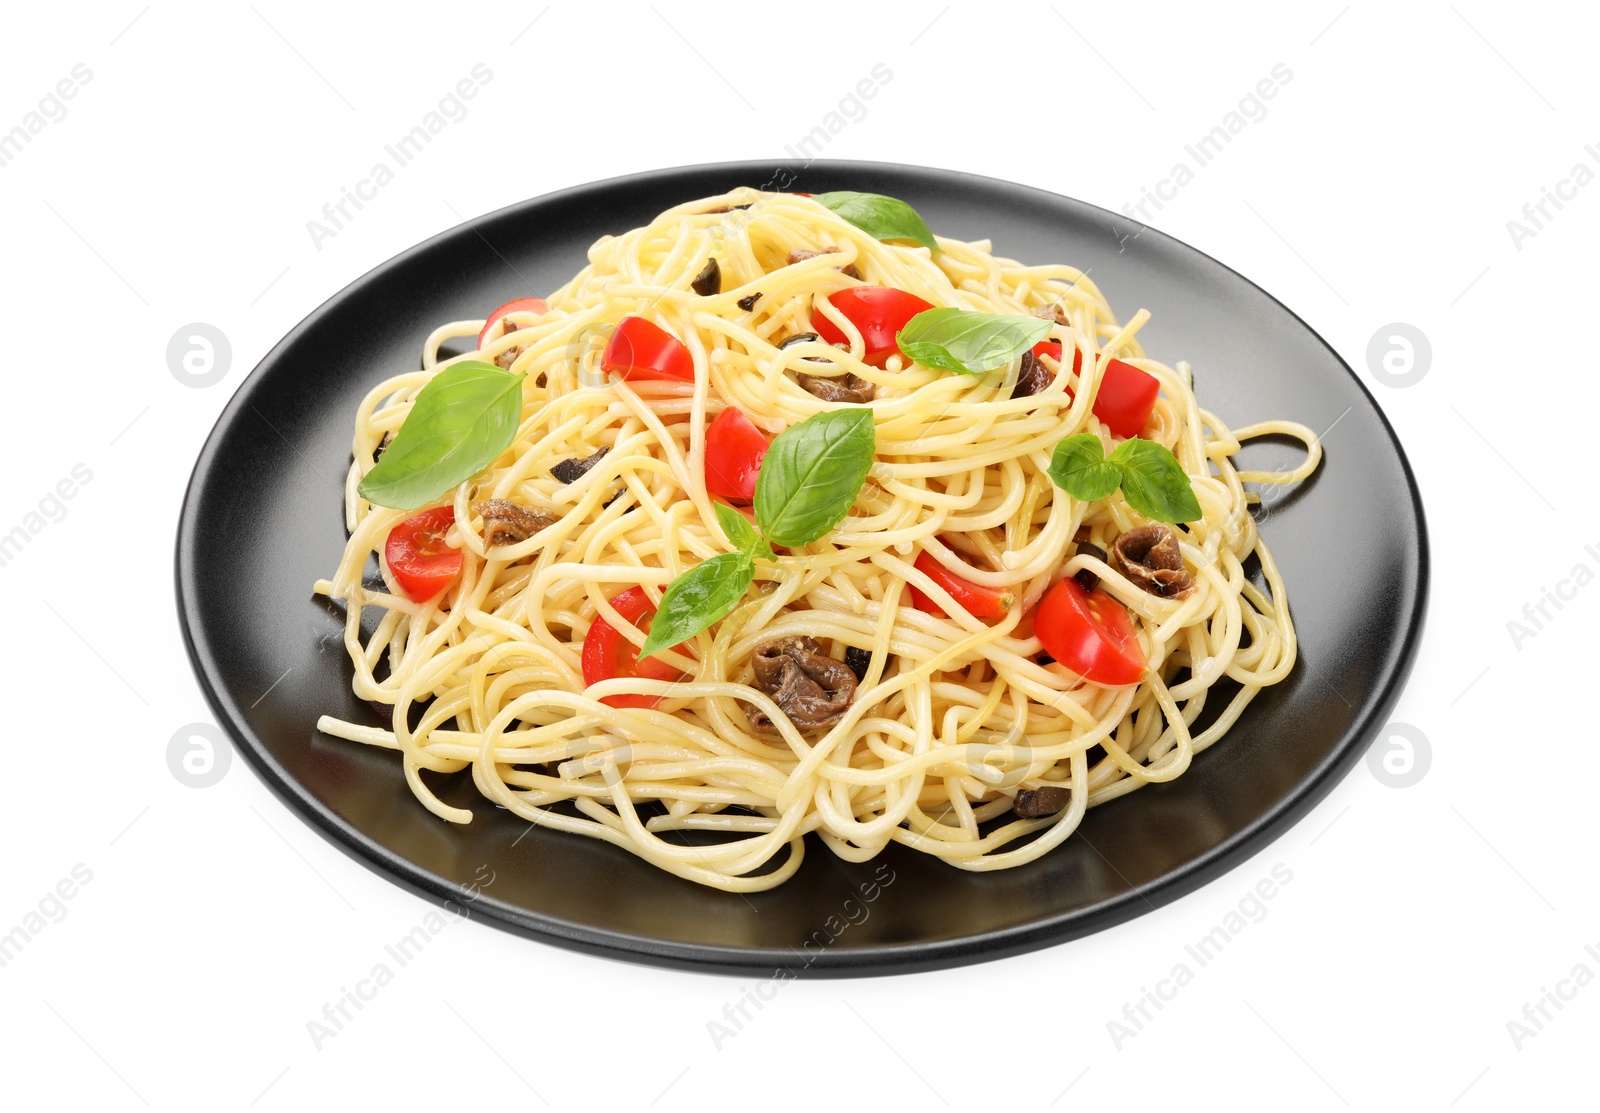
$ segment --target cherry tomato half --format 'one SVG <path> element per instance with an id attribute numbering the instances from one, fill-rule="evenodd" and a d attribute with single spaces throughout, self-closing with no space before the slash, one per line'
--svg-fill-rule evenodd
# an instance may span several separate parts
<path id="1" fill-rule="evenodd" d="M 1126 438 L 1139 436 L 1151 414 L 1159 391 L 1159 381 L 1152 376 L 1120 360 L 1113 359 L 1107 364 L 1092 406 L 1092 411 L 1114 435 Z"/>
<path id="2" fill-rule="evenodd" d="M 1091 410 L 1115 436 L 1126 438 L 1139 437 L 1153 410 L 1160 384 L 1154 377 L 1120 360 L 1113 359 L 1107 364 Z M 1035 356 L 1049 356 L 1060 363 L 1064 347 L 1059 340 L 1047 339 L 1035 345 L 1032 351 Z M 1074 349 L 1073 373 L 1081 373 L 1082 349 Z M 1068 389 L 1067 393 L 1069 400 L 1073 393 Z"/>
<path id="3" fill-rule="evenodd" d="M 1060 340 L 1047 339 L 1040 342 L 1033 347 L 1032 351 L 1035 356 L 1049 356 L 1059 364 L 1063 354 L 1063 344 Z M 1081 372 L 1082 360 L 1082 350 L 1075 347 L 1074 353 L 1073 374 Z M 1072 392 L 1068 391 L 1069 398 Z"/>
<path id="4" fill-rule="evenodd" d="M 639 662 L 636 646 L 625 638 L 602 617 L 597 616 L 587 632 L 582 653 L 582 668 L 586 686 L 617 677 L 639 677 L 653 680 L 676 681 L 685 675 L 655 656 Z M 640 586 L 625 590 L 610 600 L 612 607 L 626 620 L 648 634 L 650 619 L 656 609 Z M 659 704 L 661 697 L 641 694 L 617 694 L 602 698 L 601 702 L 614 707 L 650 708 Z M 680 644 L 673 652 L 686 652 L 686 646 Z"/>
<path id="5" fill-rule="evenodd" d="M 1049 590 L 1041 601 L 1034 616 L 1034 629 L 1047 652 L 1067 669 L 1098 685 L 1121 686 L 1139 682 L 1147 665 L 1126 609 L 1104 591 L 1085 592 L 1073 577 L 1065 577 Z"/>
<path id="6" fill-rule="evenodd" d="M 548 311 L 548 305 L 543 299 L 535 297 L 514 299 L 496 308 L 487 318 L 478 336 L 478 346 L 480 350 L 492 339 L 498 339 L 503 333 L 490 334 L 507 314 L 518 312 L 542 315 Z"/>
<path id="7" fill-rule="evenodd" d="M 762 461 L 770 446 L 764 434 L 738 408 L 728 407 L 712 422 L 706 434 L 705 479 L 707 493 L 732 499 L 753 499 L 756 481 Z"/>
<path id="8" fill-rule="evenodd" d="M 602 354 L 602 369 L 606 372 L 617 372 L 625 379 L 667 379 L 692 382 L 695 376 L 692 356 L 683 343 L 653 323 L 641 317 L 630 316 L 622 318 Z"/>
<path id="9" fill-rule="evenodd" d="M 434 598 L 454 581 L 461 571 L 463 560 L 461 550 L 447 545 L 445 538 L 455 520 L 453 507 L 448 505 L 428 510 L 403 521 L 392 528 L 385 542 L 385 560 L 400 588 L 414 602 L 425 602 Z"/>
<path id="10" fill-rule="evenodd" d="M 1008 589 L 980 586 L 950 572 L 942 566 L 930 552 L 922 551 L 913 565 L 950 594 L 953 599 L 976 618 L 1002 618 L 1015 601 L 1015 594 Z M 914 585 L 908 583 L 915 608 L 943 618 L 946 612 L 933 599 Z"/>
<path id="11" fill-rule="evenodd" d="M 860 286 L 843 289 L 827 296 L 827 300 L 857 327 L 865 343 L 864 362 L 881 369 L 891 355 L 900 354 L 896 341 L 897 334 L 916 315 L 934 307 L 919 297 L 896 288 L 877 286 Z M 846 335 L 818 309 L 814 309 L 811 320 L 812 328 L 829 345 L 846 343 Z"/>

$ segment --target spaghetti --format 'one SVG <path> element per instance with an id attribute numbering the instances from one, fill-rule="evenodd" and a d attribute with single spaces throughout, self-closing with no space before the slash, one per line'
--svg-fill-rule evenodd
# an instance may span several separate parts
<path id="1" fill-rule="evenodd" d="M 1028 266 L 992 255 L 989 243 L 937 239 L 938 250 L 881 241 L 812 198 L 744 189 L 670 209 L 646 226 L 595 243 L 584 270 L 497 336 L 479 320 L 443 324 L 426 340 L 422 368 L 375 385 L 358 408 L 345 503 L 350 538 L 336 572 L 314 589 L 345 603 L 354 694 L 393 712 L 387 729 L 323 716 L 318 728 L 335 737 L 397 750 L 411 791 L 434 815 L 464 824 L 473 814 L 442 802 L 421 774 L 469 771 L 479 793 L 528 822 L 605 840 L 685 879 L 735 892 L 775 887 L 800 868 L 807 833 L 844 859 L 864 862 L 895 841 L 969 871 L 1009 868 L 1036 859 L 1073 834 L 1087 808 L 1184 773 L 1194 755 L 1220 739 L 1258 692 L 1288 675 L 1297 651 L 1282 578 L 1249 510 L 1259 496 L 1243 485 L 1296 483 L 1319 465 L 1321 444 L 1306 426 L 1274 420 L 1232 430 L 1198 404 L 1187 367 L 1146 358 L 1135 337 L 1148 312 L 1121 324 L 1093 282 L 1069 265 Z M 598 622 L 616 633 L 626 658 L 647 635 L 612 603 L 636 587 L 654 608 L 673 579 L 728 549 L 705 481 L 708 426 L 731 406 L 769 437 L 817 413 L 870 406 L 877 441 L 870 473 L 847 517 L 828 535 L 756 563 L 753 587 L 720 622 L 659 657 L 675 680 L 633 670 L 588 683 L 583 646 Z M 459 576 L 435 598 L 417 603 L 398 587 L 384 541 L 414 513 L 370 504 L 357 490 L 431 378 L 467 358 L 523 373 L 520 421 L 510 448 L 439 502 L 454 509 L 446 543 L 461 556 Z M 1185 471 L 1202 513 L 1172 533 L 1186 590 L 1169 596 L 1140 583 L 1114 554 L 1118 539 L 1153 524 L 1118 493 L 1090 502 L 1071 497 L 1050 478 L 1051 452 L 1064 437 L 1088 431 L 1114 441 L 1092 406 L 1110 359 L 1153 376 L 1161 389 L 1139 435 L 1168 449 Z M 894 356 L 868 363 L 862 327 L 834 309 L 828 295 L 862 286 L 893 287 L 937 306 L 1050 319 L 1055 349 L 982 375 L 952 374 Z M 1095 597 L 1125 608 L 1146 666 L 1135 684 L 1095 684 L 1049 657 L 1034 626 L 1041 598 L 1059 581 L 1086 573 Z M 808 731 L 756 677 L 757 654 L 776 640 L 809 638 L 818 655 L 861 670 L 851 703 L 829 725 Z M 629 316 L 647 319 L 687 348 L 693 380 L 605 376 L 601 344 Z M 1232 460 L 1246 439 L 1282 434 L 1305 442 L 1307 456 L 1292 472 L 1239 471 Z M 978 617 L 928 569 L 928 558 L 978 592 L 1005 595 L 1000 617 Z M 539 528 L 521 539 L 489 530 L 484 507 L 493 499 L 536 513 Z M 868 402 L 826 401 L 814 378 L 870 386 Z M 1191 730 L 1223 677 L 1238 685 L 1204 729 Z M 806 338 L 818 313 L 844 335 L 847 348 Z M 442 346 L 483 331 L 488 339 L 468 355 L 441 359 Z M 1042 389 L 1020 393 L 1023 372 L 1042 376 Z M 385 583 L 364 576 L 376 553 Z M 717 289 L 702 292 L 714 258 Z M 1258 557 L 1260 587 L 1243 564 Z"/>

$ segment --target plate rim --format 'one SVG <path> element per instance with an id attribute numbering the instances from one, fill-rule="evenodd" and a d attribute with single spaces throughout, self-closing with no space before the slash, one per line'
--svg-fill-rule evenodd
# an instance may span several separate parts
<path id="1" fill-rule="evenodd" d="M 1374 412 L 1405 477 L 1405 506 L 1416 526 L 1415 602 L 1401 629 L 1397 653 L 1324 763 L 1268 811 L 1185 864 L 1101 903 L 1031 923 L 972 935 L 825 952 L 796 968 L 796 953 L 778 948 L 704 944 L 614 931 L 535 912 L 482 894 L 466 908 L 456 887 L 375 840 L 331 810 L 294 779 L 252 729 L 224 683 L 207 634 L 198 621 L 197 508 L 226 430 L 235 424 L 271 366 L 331 307 L 447 240 L 524 207 L 549 204 L 611 186 L 643 186 L 693 173 L 802 173 L 814 167 L 824 173 L 908 173 L 937 182 L 1025 191 L 1053 204 L 1065 200 L 1115 222 L 1125 219 L 1105 208 L 1052 190 L 968 171 L 871 160 L 751 160 L 684 164 L 598 179 L 526 198 L 451 225 L 370 268 L 318 304 L 261 357 L 235 390 L 207 434 L 185 486 L 175 538 L 174 575 L 176 613 L 187 656 L 207 702 L 233 746 L 288 809 L 340 850 L 388 881 L 436 905 L 455 906 L 468 916 L 481 909 L 484 921 L 502 930 L 588 955 L 667 968 L 733 976 L 788 969 L 792 977 L 827 978 L 906 974 L 1010 957 L 1086 936 L 1166 905 L 1212 882 L 1286 834 L 1348 775 L 1393 709 L 1416 662 L 1431 597 L 1431 547 L 1424 504 L 1412 464 L 1387 414 L 1359 375 L 1320 333 L 1273 294 L 1213 255 L 1141 221 L 1142 233 L 1196 255 L 1240 281 L 1284 313 L 1337 363 Z"/>

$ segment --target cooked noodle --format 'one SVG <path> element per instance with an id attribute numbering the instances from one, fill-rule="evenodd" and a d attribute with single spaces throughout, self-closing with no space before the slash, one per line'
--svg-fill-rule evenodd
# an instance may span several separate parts
<path id="1" fill-rule="evenodd" d="M 1233 431 L 1197 404 L 1187 367 L 1149 360 L 1134 337 L 1148 313 L 1120 324 L 1091 280 L 1070 265 L 1028 266 L 990 254 L 989 245 L 939 238 L 940 251 L 882 243 L 804 196 L 739 191 L 673 208 L 646 226 L 595 243 L 585 269 L 548 298 L 549 312 L 466 358 L 520 350 L 511 369 L 526 374 L 521 424 L 512 447 L 453 495 L 462 578 L 426 605 L 364 581 L 364 568 L 407 512 L 367 504 L 356 488 L 455 338 L 475 338 L 483 321 L 446 323 L 427 338 L 423 367 L 377 384 L 359 406 L 345 499 L 350 539 L 336 572 L 315 589 L 348 604 L 345 638 L 358 698 L 393 706 L 392 730 L 323 717 L 321 731 L 399 752 L 410 789 L 438 817 L 467 823 L 472 813 L 442 803 L 420 773 L 469 770 L 483 796 L 529 822 L 607 840 L 676 875 L 730 891 L 776 887 L 799 867 L 807 832 L 848 861 L 869 860 L 893 840 L 968 870 L 1006 869 L 1040 857 L 1073 833 L 1089 807 L 1185 772 L 1194 754 L 1221 738 L 1260 689 L 1286 677 L 1297 653 L 1281 575 L 1257 530 L 1245 484 L 1292 484 L 1313 472 L 1322 454 L 1316 434 L 1296 423 L 1270 420 Z M 1082 349 L 1087 369 L 1103 351 L 1158 377 L 1162 391 L 1144 435 L 1169 448 L 1189 475 L 1204 516 L 1176 533 L 1195 591 L 1181 600 L 1150 595 L 1091 555 L 1062 560 L 1082 526 L 1099 548 L 1145 522 L 1119 494 L 1085 505 L 1054 486 L 1045 468 L 1062 437 L 1101 427 L 1067 357 L 1051 390 L 1012 400 L 1017 364 L 984 376 L 866 362 L 819 342 L 776 349 L 781 339 L 809 330 L 814 300 L 862 352 L 859 334 L 820 297 L 858 283 L 839 269 L 853 264 L 870 284 L 898 287 L 938 305 L 1012 314 L 1059 302 L 1072 325 L 1053 334 Z M 597 615 L 638 646 L 645 638 L 607 603 L 623 588 L 643 584 L 654 602 L 673 577 L 726 550 L 702 477 L 706 427 L 727 404 L 737 406 L 770 436 L 814 413 L 839 407 L 802 390 L 793 376 L 819 352 L 875 386 L 876 464 L 849 517 L 824 539 L 757 565 L 753 588 L 727 617 L 664 659 L 689 674 L 679 683 L 629 678 L 585 686 L 579 652 Z M 1128 609 L 1151 668 L 1138 685 L 1107 689 L 1046 663 L 1028 610 L 1058 578 L 1084 569 Z M 807 635 L 835 659 L 854 646 L 873 654 L 849 712 L 827 731 L 802 734 L 752 678 L 755 646 L 788 634 Z M 606 380 L 597 363 L 607 329 L 627 315 L 645 316 L 684 341 L 695 360 L 695 382 Z M 1011 587 L 1018 603 L 988 624 L 947 605 L 944 618 L 911 607 L 908 581 L 931 594 L 932 582 L 912 567 L 921 549 L 977 585 Z M 526 540 L 489 550 L 473 504 L 490 497 L 541 508 L 559 519 Z M 1244 440 L 1273 434 L 1305 442 L 1305 461 L 1288 473 L 1239 472 L 1232 461 Z M 1047 786 L 1071 789 L 1067 807 L 1041 819 L 1014 818 L 1015 793 Z M 688 285 L 713 255 L 720 261 L 723 292 L 700 297 Z M 1190 731 L 1222 677 L 1239 686 L 1201 732 Z M 562 484 L 549 466 L 610 449 L 581 479 Z M 599 699 L 622 692 L 660 695 L 655 709 L 610 707 Z M 843 249 L 785 266 L 793 248 Z M 1259 559 L 1261 589 L 1242 566 L 1251 553 Z M 777 728 L 759 731 L 749 718 L 758 708 Z M 682 830 L 724 833 L 719 839 L 671 835 Z M 737 302 L 760 291 L 753 312 Z"/>

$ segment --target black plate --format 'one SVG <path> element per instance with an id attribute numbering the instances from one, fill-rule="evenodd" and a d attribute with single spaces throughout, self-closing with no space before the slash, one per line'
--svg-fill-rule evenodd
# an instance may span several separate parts
<path id="1" fill-rule="evenodd" d="M 193 664 L 217 716 L 247 758 L 286 803 L 347 853 L 431 901 L 455 900 L 492 873 L 471 911 L 495 924 L 557 944 L 625 959 L 709 969 L 844 975 L 936 968 L 1019 953 L 1105 928 L 1190 892 L 1264 847 L 1309 811 L 1356 761 L 1396 699 L 1418 644 L 1426 602 L 1428 551 L 1420 494 L 1391 428 L 1355 375 L 1303 321 L 1255 285 L 1191 247 L 1089 205 L 1023 186 L 952 172 L 866 163 L 816 162 L 806 166 L 745 163 L 668 170 L 587 185 L 507 208 L 431 239 L 362 277 L 310 315 L 261 362 L 229 403 L 200 454 L 185 500 L 177 542 L 178 609 Z M 444 799 L 477 815 L 466 827 L 434 819 L 408 792 L 395 754 L 319 735 L 313 724 L 322 712 L 372 722 L 371 711 L 352 697 L 339 612 L 310 594 L 310 583 L 333 572 L 345 541 L 340 500 L 357 402 L 376 381 L 417 364 L 423 339 L 439 322 L 479 316 L 503 300 L 552 290 L 582 266 L 592 241 L 646 223 L 665 207 L 741 185 L 815 192 L 847 188 L 903 197 L 942 235 L 992 239 L 996 253 L 1034 263 L 1066 261 L 1089 270 L 1123 320 L 1143 305 L 1155 315 L 1139 338 L 1156 358 L 1192 361 L 1201 403 L 1233 425 L 1282 416 L 1330 432 L 1320 473 L 1266 510 L 1262 530 L 1285 572 L 1302 658 L 1288 680 L 1262 694 L 1223 741 L 1197 758 L 1187 775 L 1091 810 L 1079 833 L 1038 862 L 1008 871 L 969 874 L 893 844 L 878 862 L 850 866 L 814 843 L 799 873 L 776 891 L 741 896 L 700 888 L 597 841 L 528 826 L 480 799 L 465 772 L 444 783 Z M 1292 449 L 1263 443 L 1247 449 L 1251 467 L 1287 466 Z"/>

